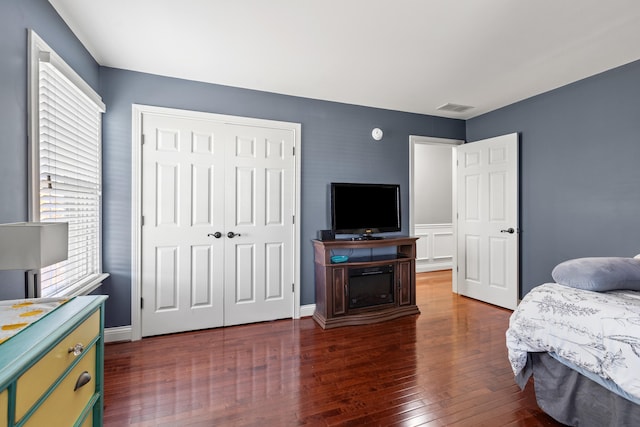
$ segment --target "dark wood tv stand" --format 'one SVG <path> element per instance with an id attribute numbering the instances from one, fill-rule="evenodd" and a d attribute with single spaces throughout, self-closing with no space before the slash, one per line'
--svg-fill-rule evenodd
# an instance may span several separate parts
<path id="1" fill-rule="evenodd" d="M 312 318 L 324 329 L 342 326 L 369 324 L 420 313 L 416 305 L 415 282 L 416 237 L 395 237 L 378 240 L 335 240 L 325 241 L 313 240 L 315 264 L 315 289 L 316 307 Z M 365 267 L 372 267 L 392 264 L 394 272 L 394 295 L 393 302 L 366 307 L 350 308 L 348 296 L 349 269 Z M 377 248 L 391 248 L 384 250 L 385 254 L 379 255 L 350 257 L 346 262 L 334 263 L 330 260 L 334 252 L 345 252 L 345 250 L 372 249 L 371 253 Z"/>

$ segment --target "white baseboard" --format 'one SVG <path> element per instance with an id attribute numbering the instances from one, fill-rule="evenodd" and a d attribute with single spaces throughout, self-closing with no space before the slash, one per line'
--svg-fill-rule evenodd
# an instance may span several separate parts
<path id="1" fill-rule="evenodd" d="M 300 317 L 305 317 L 312 316 L 315 310 L 315 304 L 310 304 L 306 305 L 302 305 L 300 308 Z"/>
<path id="2" fill-rule="evenodd" d="M 105 343 L 117 342 L 126 341 L 131 341 L 132 333 L 131 326 L 123 326 L 117 327 L 105 328 L 104 333 L 104 337 Z M 300 307 L 300 318 L 305 317 L 312 316 L 315 310 L 315 304 L 308 304 Z"/>
<path id="3" fill-rule="evenodd" d="M 104 335 L 105 343 L 124 341 L 131 341 L 132 337 L 132 331 L 131 326 L 123 326 L 119 327 L 104 328 Z"/>

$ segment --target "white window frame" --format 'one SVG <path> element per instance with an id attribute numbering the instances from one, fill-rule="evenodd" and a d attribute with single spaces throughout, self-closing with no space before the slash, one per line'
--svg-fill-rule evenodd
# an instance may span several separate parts
<path id="1" fill-rule="evenodd" d="M 45 62 L 50 64 L 93 102 L 102 114 L 105 110 L 105 106 L 100 96 L 60 57 L 31 29 L 28 38 L 29 59 L 28 66 L 28 75 L 29 79 L 28 90 L 29 112 L 28 124 L 29 134 L 29 169 L 28 173 L 29 185 L 29 221 L 40 222 L 40 126 L 39 103 L 39 85 L 40 63 Z M 62 289 L 43 290 L 42 296 L 47 297 L 67 296 L 68 297 L 87 294 L 99 287 L 108 274 L 103 273 L 102 266 L 102 221 L 101 188 L 102 184 L 101 167 L 101 151 L 102 143 L 100 130 L 98 138 L 98 160 L 97 177 L 100 183 L 100 190 L 98 194 L 98 210 L 99 214 L 98 237 L 96 244 L 98 262 L 97 271 Z M 40 294 L 39 288 L 36 292 Z"/>

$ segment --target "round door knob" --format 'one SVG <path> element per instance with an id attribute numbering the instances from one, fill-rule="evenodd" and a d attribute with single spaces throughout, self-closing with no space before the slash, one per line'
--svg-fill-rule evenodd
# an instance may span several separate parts
<path id="1" fill-rule="evenodd" d="M 230 238 L 234 238 L 236 236 L 241 236 L 240 232 L 239 234 L 238 232 L 237 234 L 231 231 L 227 233 L 227 237 Z"/>
<path id="2" fill-rule="evenodd" d="M 507 233 L 511 234 L 515 233 L 515 232 L 514 228 L 510 228 L 506 229 L 500 230 L 501 233 Z"/>
<path id="3" fill-rule="evenodd" d="M 214 233 L 210 233 L 207 235 L 208 237 L 212 236 L 216 238 L 217 239 L 221 237 L 222 237 L 222 233 L 218 231 Z"/>

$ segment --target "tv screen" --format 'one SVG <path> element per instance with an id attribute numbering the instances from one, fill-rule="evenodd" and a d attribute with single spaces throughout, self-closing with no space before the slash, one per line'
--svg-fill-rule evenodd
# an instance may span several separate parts
<path id="1" fill-rule="evenodd" d="M 331 183 L 331 218 L 333 231 L 337 234 L 360 234 L 369 235 L 373 233 L 396 232 L 401 231 L 400 192 L 400 185 L 392 184 Z"/>

